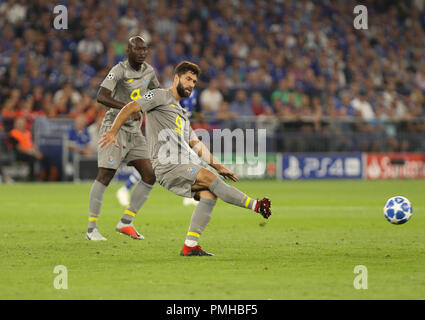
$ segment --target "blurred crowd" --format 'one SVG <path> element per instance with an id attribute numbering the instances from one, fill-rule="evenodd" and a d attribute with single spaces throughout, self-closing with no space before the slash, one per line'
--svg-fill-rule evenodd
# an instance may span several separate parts
<path id="1" fill-rule="evenodd" d="M 398 131 L 424 132 L 425 106 L 425 13 L 424 0 L 389 1 L 385 0 L 361 1 L 368 8 L 368 30 L 356 30 L 353 25 L 355 1 L 301 0 L 229 0 L 223 1 L 197 0 L 156 1 L 118 0 L 71 0 L 59 2 L 67 7 L 68 30 L 53 29 L 53 9 L 58 1 L 42 0 L 0 0 L 0 130 L 12 131 L 16 117 L 26 119 L 29 131 L 34 119 L 39 117 L 56 118 L 62 117 L 77 118 L 83 115 L 87 127 L 103 116 L 105 109 L 95 101 L 100 83 L 114 64 L 124 59 L 128 36 L 141 35 L 150 45 L 149 63 L 155 68 L 163 88 L 171 85 L 173 66 L 181 60 L 189 60 L 199 64 L 202 70 L 193 120 L 194 126 L 208 129 L 218 127 L 237 125 L 243 119 L 258 119 L 260 124 L 279 134 L 294 132 L 309 133 L 344 132 L 349 129 L 366 133 L 384 133 L 391 151 L 404 151 L 413 147 L 398 137 Z M 329 125 L 328 119 L 363 121 Z M 363 151 L 371 151 L 374 147 L 370 144 Z"/>

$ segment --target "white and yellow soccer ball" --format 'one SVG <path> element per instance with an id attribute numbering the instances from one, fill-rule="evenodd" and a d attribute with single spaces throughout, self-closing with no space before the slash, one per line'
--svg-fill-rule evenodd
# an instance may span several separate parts
<path id="1" fill-rule="evenodd" d="M 387 221 L 393 224 L 403 224 L 410 220 L 412 216 L 413 211 L 412 206 L 410 202 L 406 197 L 400 196 L 395 196 L 388 199 L 383 209 L 385 218 L 387 219 Z"/>

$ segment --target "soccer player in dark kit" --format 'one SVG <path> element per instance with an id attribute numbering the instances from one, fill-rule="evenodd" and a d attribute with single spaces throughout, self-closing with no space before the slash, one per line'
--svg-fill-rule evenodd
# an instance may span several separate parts
<path id="1" fill-rule="evenodd" d="M 98 148 L 98 173 L 90 191 L 89 210 L 89 222 L 86 236 L 87 240 L 107 240 L 98 231 L 98 222 L 105 191 L 116 172 L 122 161 L 135 167 L 142 177 L 141 181 L 135 186 L 132 192 L 129 206 L 116 226 L 116 230 L 135 239 L 143 239 L 142 235 L 133 227 L 133 219 L 145 202 L 156 180 L 148 152 L 146 140 L 141 131 L 142 118 L 139 111 L 125 122 L 117 134 L 117 138 L 120 144 L 119 148 Z M 110 108 L 103 119 L 100 134 L 106 132 L 110 129 L 115 118 L 121 109 L 128 103 L 139 99 L 149 90 L 160 87 L 154 69 L 145 61 L 148 51 L 148 47 L 143 38 L 136 36 L 129 39 L 127 49 L 128 60 L 119 63 L 113 67 L 102 83 L 98 95 L 97 101 Z"/>
<path id="2" fill-rule="evenodd" d="M 182 98 L 189 96 L 194 88 L 200 73 L 200 68 L 191 62 L 183 61 L 175 68 L 173 84 L 170 89 L 154 89 L 135 101 L 129 103 L 120 111 L 112 126 L 107 132 L 103 133 L 99 143 L 101 149 L 113 149 L 120 148 L 119 133 L 121 127 L 133 114 L 142 111 L 146 114 L 146 136 L 153 166 L 159 184 L 176 194 L 185 197 L 195 197 L 199 202 L 193 213 L 186 239 L 180 254 L 184 256 L 212 256 L 198 245 L 198 240 L 211 218 L 211 214 L 218 198 L 228 203 L 241 207 L 247 208 L 261 214 L 267 220 L 271 214 L 271 200 L 265 197 L 261 200 L 255 200 L 233 187 L 225 183 L 221 178 L 211 171 L 199 165 L 199 159 L 203 159 L 223 177 L 235 181 L 239 181 L 234 173 L 227 169 L 214 158 L 206 147 L 198 138 L 192 129 L 185 110 L 179 103 Z"/>

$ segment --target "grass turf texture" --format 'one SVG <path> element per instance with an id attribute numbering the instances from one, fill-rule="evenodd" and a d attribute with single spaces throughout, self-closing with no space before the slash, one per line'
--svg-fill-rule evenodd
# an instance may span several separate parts
<path id="1" fill-rule="evenodd" d="M 109 240 L 104 242 L 91 242 L 84 239 L 87 222 L 88 196 L 91 184 L 17 184 L 0 186 L 0 299 L 283 299 L 425 299 L 425 270 L 424 266 L 425 244 L 425 181 L 394 181 L 314 181 L 292 182 L 264 181 L 241 181 L 234 185 L 253 197 L 269 196 L 272 200 L 273 215 L 267 223 L 259 214 L 218 201 L 211 221 L 201 238 L 200 245 L 217 256 L 211 257 L 182 257 L 178 255 L 185 238 L 193 208 L 182 206 L 182 199 L 156 184 L 144 207 L 135 220 L 135 225 L 146 239 L 142 241 L 133 240 L 116 232 L 114 228 L 123 211 L 114 195 L 121 184 L 113 184 L 107 189 L 99 226 L 100 231 Z M 413 217 L 408 223 L 398 226 L 389 224 L 383 216 L 382 209 L 387 199 L 395 195 L 405 195 L 413 204 Z M 68 290 L 58 290 L 53 287 L 55 265 L 65 265 L 68 270 Z M 368 290 L 356 290 L 352 284 L 356 276 L 353 272 L 356 265 L 365 265 L 368 271 Z"/>

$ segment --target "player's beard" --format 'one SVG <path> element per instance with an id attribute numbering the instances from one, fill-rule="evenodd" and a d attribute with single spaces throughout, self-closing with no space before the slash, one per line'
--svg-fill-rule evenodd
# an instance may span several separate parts
<path id="1" fill-rule="evenodd" d="M 176 89 L 177 89 L 177 93 L 178 93 L 180 97 L 185 98 L 189 97 L 191 93 L 192 92 L 187 93 L 185 89 L 181 83 L 179 79 L 179 82 Z"/>

